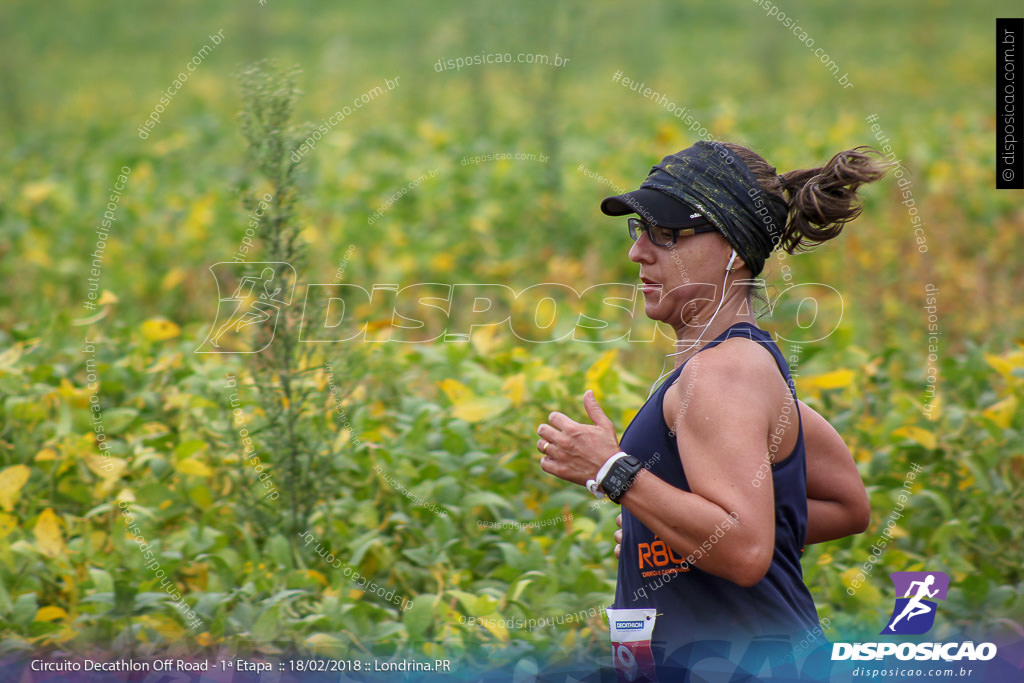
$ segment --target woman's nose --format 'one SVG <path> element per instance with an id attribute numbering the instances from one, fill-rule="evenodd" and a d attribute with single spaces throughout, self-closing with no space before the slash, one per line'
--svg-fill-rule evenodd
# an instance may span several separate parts
<path id="1" fill-rule="evenodd" d="M 642 233 L 633 243 L 629 251 L 629 256 L 630 260 L 637 263 L 646 262 L 651 262 L 651 250 L 653 246 L 646 233 Z"/>

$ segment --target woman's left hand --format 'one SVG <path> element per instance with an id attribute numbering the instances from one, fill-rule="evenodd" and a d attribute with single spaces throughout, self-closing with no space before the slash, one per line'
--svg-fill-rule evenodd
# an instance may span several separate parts
<path id="1" fill-rule="evenodd" d="M 589 425 L 576 422 L 557 410 L 549 415 L 549 421 L 539 426 L 537 432 L 540 437 L 536 448 L 546 456 L 540 462 L 543 471 L 567 481 L 585 486 L 587 480 L 593 479 L 606 460 L 619 451 L 615 427 L 600 407 L 592 391 L 588 390 L 584 395 L 584 407 L 593 424 Z"/>

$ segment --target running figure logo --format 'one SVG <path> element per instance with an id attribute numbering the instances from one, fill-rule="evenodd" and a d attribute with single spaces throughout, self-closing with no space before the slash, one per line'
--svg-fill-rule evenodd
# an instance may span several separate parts
<path id="1" fill-rule="evenodd" d="M 232 262 L 220 262 L 209 267 L 217 284 L 219 304 L 216 318 L 205 340 L 201 343 L 194 353 L 257 353 L 268 347 L 273 340 L 279 315 L 283 307 L 290 304 L 295 280 L 295 272 L 290 264 L 281 262 L 246 263 Z M 222 282 L 237 282 L 229 297 L 223 295 Z M 282 277 L 284 273 L 290 275 L 285 283 Z M 239 338 L 245 333 L 245 340 Z M 255 331 L 263 334 L 252 335 Z"/>
<path id="2" fill-rule="evenodd" d="M 942 572 L 896 572 L 889 575 L 896 589 L 897 597 L 890 621 L 880 634 L 895 634 L 914 635 L 926 633 L 933 626 L 937 605 L 933 600 L 945 600 L 949 584 L 949 576 Z"/>

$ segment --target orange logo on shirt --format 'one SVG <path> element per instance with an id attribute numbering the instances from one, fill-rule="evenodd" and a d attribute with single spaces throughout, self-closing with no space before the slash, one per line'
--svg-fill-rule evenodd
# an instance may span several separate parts
<path id="1" fill-rule="evenodd" d="M 688 571 L 689 569 L 685 562 L 684 558 L 676 556 L 672 548 L 656 535 L 654 541 L 650 543 L 638 543 L 638 549 L 639 569 L 642 570 L 647 567 L 665 567 L 671 564 L 678 565 L 683 565 L 686 567 L 681 571 Z"/>

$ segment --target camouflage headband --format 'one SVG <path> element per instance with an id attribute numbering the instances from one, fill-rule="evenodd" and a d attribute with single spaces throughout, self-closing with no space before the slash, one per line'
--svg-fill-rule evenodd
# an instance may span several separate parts
<path id="1" fill-rule="evenodd" d="M 701 141 L 683 151 L 667 156 L 653 169 L 640 187 L 660 191 L 700 211 L 723 235 L 756 276 L 760 273 L 767 258 L 780 241 L 788 213 L 786 203 L 774 195 L 765 195 L 756 179 L 745 163 L 728 148 L 717 142 Z"/>

